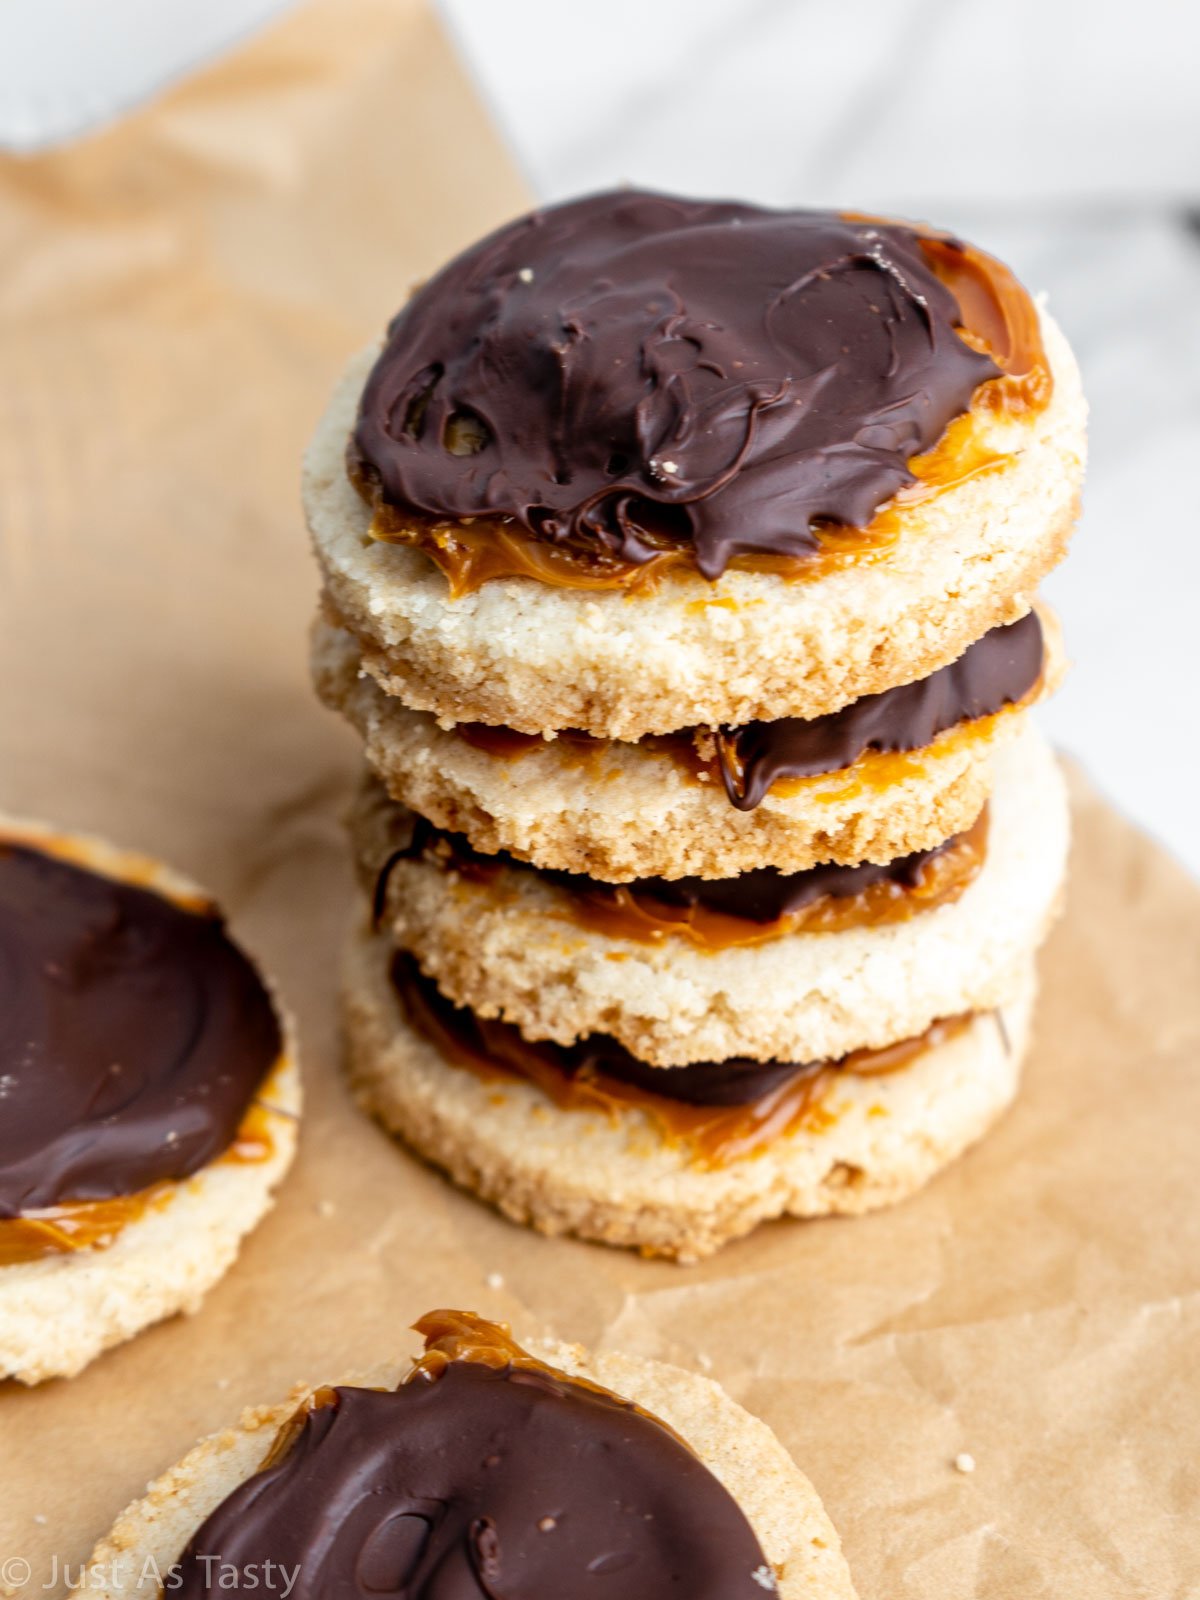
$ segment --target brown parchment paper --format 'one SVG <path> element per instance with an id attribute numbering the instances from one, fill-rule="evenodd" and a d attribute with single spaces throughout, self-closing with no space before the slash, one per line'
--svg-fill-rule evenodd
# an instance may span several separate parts
<path id="1" fill-rule="evenodd" d="M 333 983 L 351 883 L 337 819 L 354 765 L 354 740 L 316 707 L 305 683 L 304 634 L 316 587 L 297 504 L 298 456 L 340 363 L 447 252 L 522 205 L 524 194 L 429 13 L 413 0 L 322 0 L 122 125 L 66 152 L 0 166 L 0 804 L 158 852 L 212 886 L 281 983 L 301 1024 L 309 1109 L 298 1163 L 277 1208 L 199 1315 L 155 1329 L 66 1384 L 0 1387 L 0 1561 L 29 1561 L 23 1595 L 50 1593 L 147 1480 L 248 1404 L 416 1345 L 407 1324 L 433 1304 L 465 1305 L 512 1320 L 519 1334 L 551 1333 L 707 1368 L 775 1428 L 816 1483 L 840 1529 L 864 1600 L 1177 1597 L 1200 1593 L 1200 1215 L 1200 890 L 1077 781 L 1075 870 L 1067 918 L 1049 946 L 1036 1049 L 1022 1100 L 992 1138 L 910 1204 L 864 1221 L 773 1225 L 700 1268 L 678 1268 L 515 1229 L 421 1168 L 352 1111 L 337 1075 Z M 951 1466 L 963 1450 L 978 1463 L 970 1477 Z"/>

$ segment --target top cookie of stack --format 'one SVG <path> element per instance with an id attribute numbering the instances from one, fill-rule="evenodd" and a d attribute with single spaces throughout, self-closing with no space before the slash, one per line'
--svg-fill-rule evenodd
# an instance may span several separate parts
<path id="1" fill-rule="evenodd" d="M 550 1086 L 603 1079 L 606 1093 L 700 1105 L 765 1104 L 761 1073 L 876 1077 L 855 1052 L 902 1049 L 926 1061 L 862 1095 L 862 1118 L 896 1115 L 876 1194 L 898 1194 L 976 1135 L 1013 1090 L 1033 963 L 1061 883 L 1066 834 L 1061 785 L 1023 710 L 1056 686 L 1062 654 L 1053 617 L 1032 607 L 1037 582 L 1061 558 L 1079 507 L 1086 408 L 1066 341 L 1008 271 L 981 251 L 932 230 L 878 219 L 616 192 L 528 215 L 468 250 L 413 295 L 378 348 L 353 362 L 309 448 L 304 501 L 325 585 L 313 656 L 317 691 L 360 730 L 372 773 L 352 826 L 361 870 L 387 932 L 353 958 L 348 1001 L 352 1056 L 371 1107 L 443 1164 L 520 1215 L 658 1249 L 697 1253 L 750 1223 L 744 1188 L 714 1222 L 711 1182 L 685 1227 L 674 1159 L 654 1147 L 667 1200 L 655 1199 L 645 1163 L 580 1193 L 572 1169 L 531 1165 L 536 1133 L 510 1130 L 413 1046 Z M 783 1185 L 755 1211 L 854 1208 L 796 1172 L 809 1155 L 824 1174 L 849 1162 L 796 1141 L 774 1143 Z M 999 1059 L 980 1018 L 1016 1006 Z M 951 1022 L 970 1031 L 935 1049 L 925 1031 Z M 946 1091 L 944 1126 L 931 1127 L 925 1103 Z M 679 1226 L 654 1233 L 644 1220 L 664 1206 Z M 414 965 L 387 966 L 389 938 Z M 750 1189 L 773 1187 L 761 1162 Z"/>
<path id="2" fill-rule="evenodd" d="M 1085 423 L 1077 372 L 1062 335 L 999 263 L 959 242 L 903 225 L 628 193 L 593 197 L 521 219 L 463 254 L 417 293 L 392 324 L 383 353 L 369 351 L 346 375 L 311 454 L 306 499 L 331 601 L 362 643 L 370 670 L 389 691 L 445 720 L 489 722 L 536 734 L 570 728 L 625 741 L 695 725 L 818 715 L 944 666 L 989 629 L 1023 615 L 1037 583 L 1061 556 L 1077 510 Z M 342 466 L 348 436 L 356 492 Z"/>

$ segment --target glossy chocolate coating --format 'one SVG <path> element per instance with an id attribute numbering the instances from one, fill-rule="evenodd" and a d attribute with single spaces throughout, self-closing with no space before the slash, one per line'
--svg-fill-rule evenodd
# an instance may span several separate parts
<path id="1" fill-rule="evenodd" d="M 420 1372 L 392 1392 L 340 1387 L 308 1413 L 286 1453 L 235 1490 L 196 1533 L 172 1575 L 173 1590 L 183 1600 L 215 1593 L 220 1564 L 261 1572 L 267 1560 L 298 1573 L 290 1600 L 379 1600 L 554 1600 L 587 1595 L 599 1600 L 760 1600 L 769 1570 L 746 1516 L 712 1473 L 664 1425 L 615 1397 L 585 1387 L 554 1371 L 458 1359 L 433 1378 Z"/>
<path id="2" fill-rule="evenodd" d="M 903 752 L 922 749 L 948 728 L 992 714 L 1023 698 L 1036 685 L 1044 663 L 1044 637 L 1036 611 L 1014 623 L 990 630 L 951 664 L 915 682 L 859 698 L 837 712 L 814 719 L 784 718 L 720 731 L 717 753 L 729 801 L 744 812 L 756 808 L 776 781 L 841 771 L 869 750 Z"/>
<path id="3" fill-rule="evenodd" d="M 920 233 L 906 226 L 818 211 L 786 211 L 617 190 L 529 214 L 470 247 L 418 291 L 390 325 L 387 342 L 365 388 L 349 455 L 353 477 L 387 504 L 435 518 L 499 517 L 564 550 L 639 564 L 674 546 L 689 545 L 701 573 L 714 579 L 739 555 L 805 556 L 818 547 L 813 529 L 827 523 L 864 527 L 887 499 L 915 481 L 908 462 L 931 447 L 999 366 L 959 337 L 959 305 L 922 253 Z"/>
<path id="4" fill-rule="evenodd" d="M 281 1031 L 269 997 L 254 967 L 227 936 L 221 919 L 210 907 L 190 910 L 158 894 L 104 876 L 20 843 L 0 844 L 0 1219 L 69 1201 L 102 1200 L 134 1194 L 160 1181 L 184 1179 L 228 1149 L 258 1087 L 281 1053 Z"/>

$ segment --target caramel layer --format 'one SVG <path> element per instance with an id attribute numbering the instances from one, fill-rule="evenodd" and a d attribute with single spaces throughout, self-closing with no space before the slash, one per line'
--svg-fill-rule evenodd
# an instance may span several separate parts
<path id="1" fill-rule="evenodd" d="M 615 1123 L 632 1110 L 646 1114 L 666 1143 L 685 1147 L 694 1166 L 716 1168 L 757 1155 L 774 1141 L 805 1127 L 819 1128 L 827 1119 L 824 1102 L 841 1073 L 867 1078 L 896 1071 L 960 1033 L 974 1019 L 969 1015 L 937 1021 L 924 1034 L 878 1050 L 858 1050 L 835 1061 L 795 1064 L 733 1061 L 681 1068 L 654 1068 L 638 1062 L 613 1039 L 597 1035 L 572 1047 L 527 1041 L 514 1025 L 479 1016 L 446 1000 L 409 957 L 398 955 L 393 966 L 393 982 L 409 1022 L 452 1064 L 468 1069 L 485 1080 L 518 1079 L 532 1083 L 560 1109 L 602 1111 Z M 764 1088 L 750 1100 L 730 1099 L 741 1093 L 739 1079 Z M 670 1089 L 694 1095 L 698 1078 L 704 1103 L 674 1097 Z M 663 1083 L 663 1093 L 644 1087 L 646 1080 Z M 638 1077 L 635 1084 L 615 1075 L 616 1070 Z"/>
<path id="2" fill-rule="evenodd" d="M 599 893 L 569 897 L 570 914 L 579 924 L 609 936 L 653 944 L 675 934 L 708 951 L 758 945 L 791 934 L 837 932 L 902 923 L 920 914 L 955 902 L 977 878 L 986 860 L 988 821 L 986 809 L 972 827 L 937 850 L 925 852 L 907 880 L 885 877 L 850 895 L 822 894 L 801 909 L 762 924 L 697 904 L 670 905 L 640 891 L 637 884 L 598 887 Z"/>
<path id="3" fill-rule="evenodd" d="M 611 937 L 655 945 L 676 935 L 707 951 L 760 944 L 794 933 L 830 933 L 904 922 L 921 913 L 956 901 L 977 877 L 987 856 L 988 816 L 986 807 L 971 829 L 934 848 L 885 865 L 838 866 L 831 864 L 789 875 L 767 867 L 730 879 L 636 880 L 628 884 L 612 884 L 580 874 L 534 868 L 504 852 L 490 855 L 474 850 L 467 839 L 415 818 L 411 843 L 392 853 L 375 875 L 374 906 L 376 924 L 382 919 L 391 871 L 398 862 L 420 858 L 472 882 L 492 883 L 506 871 L 530 873 L 562 892 L 562 915 L 578 925 Z"/>
<path id="4" fill-rule="evenodd" d="M 0 1268 L 87 1250 L 111 1248 L 124 1228 L 170 1201 L 178 1185 L 164 1181 L 130 1195 L 95 1201 L 65 1202 L 31 1211 L 14 1218 L 0 1219 Z M 276 1149 L 268 1105 L 255 1102 L 246 1112 L 232 1144 L 218 1161 L 253 1165 L 270 1159 Z M 264 1095 L 269 1101 L 272 1084 L 287 1063 L 281 1059 L 264 1088 Z"/>

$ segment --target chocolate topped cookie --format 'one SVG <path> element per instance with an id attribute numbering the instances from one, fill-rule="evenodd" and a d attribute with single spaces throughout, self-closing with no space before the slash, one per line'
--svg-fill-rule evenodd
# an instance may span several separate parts
<path id="1" fill-rule="evenodd" d="M 1005 293 L 983 258 L 959 243 L 878 221 L 624 191 L 592 196 L 517 220 L 469 249 L 418 290 L 396 317 L 363 391 L 349 456 L 352 477 L 388 527 L 418 535 L 421 522 L 476 519 L 552 551 L 562 562 L 542 580 L 619 586 L 634 569 L 668 558 L 714 579 L 743 556 L 805 558 L 820 551 L 820 529 L 867 526 L 883 503 L 918 481 L 909 461 L 931 449 L 980 388 L 1003 372 L 951 286 L 971 273 L 994 293 L 992 316 L 1004 321 Z M 1018 350 L 1006 325 L 999 358 L 1032 372 L 1041 352 Z M 479 535 L 479 561 L 497 567 L 498 551 Z M 456 554 L 429 539 L 437 560 L 450 568 Z"/>
<path id="2" fill-rule="evenodd" d="M 125 1198 L 158 1183 L 186 1179 L 229 1148 L 255 1096 L 283 1053 L 281 1026 L 261 978 L 229 937 L 216 907 L 199 900 L 190 903 L 104 875 L 45 850 L 0 836 L 0 1046 L 4 1107 L 0 1130 L 0 1221 L 67 1203 Z"/>
<path id="3" fill-rule="evenodd" d="M 229 936 L 219 911 L 198 889 L 146 858 L 36 826 L 0 822 L 0 1248 L 0 1373 L 32 1380 L 76 1370 L 101 1349 L 176 1309 L 191 1308 L 231 1261 L 241 1235 L 259 1219 L 292 1155 L 298 1091 L 294 1052 L 278 1009 L 256 968 Z"/>
<path id="4" fill-rule="evenodd" d="M 128 1510 L 92 1556 L 99 1594 L 135 1590 L 151 1561 L 186 1598 L 210 1594 L 221 1572 L 260 1573 L 268 1560 L 294 1576 L 289 1592 L 300 1600 L 333 1594 L 542 1600 L 583 1590 L 656 1600 L 667 1593 L 734 1600 L 773 1591 L 786 1600 L 854 1600 L 838 1539 L 813 1490 L 766 1428 L 743 1412 L 711 1381 L 672 1367 L 614 1356 L 592 1358 L 574 1346 L 516 1345 L 507 1329 L 463 1312 L 440 1311 L 419 1321 L 426 1351 L 413 1362 L 304 1392 L 299 1402 L 248 1412 L 238 1427 L 203 1443 Z"/>
<path id="5" fill-rule="evenodd" d="M 442 718 L 630 739 L 696 724 L 816 717 L 942 668 L 991 628 L 1020 618 L 1039 579 L 1061 556 L 1075 513 L 1083 460 L 1083 408 L 1073 363 L 1061 337 L 1005 267 L 975 248 L 927 229 L 874 219 L 618 191 L 528 215 L 468 250 L 418 291 L 392 322 L 385 344 L 353 366 L 309 452 L 304 493 L 332 616 L 357 634 L 365 664 L 387 690 Z"/>

